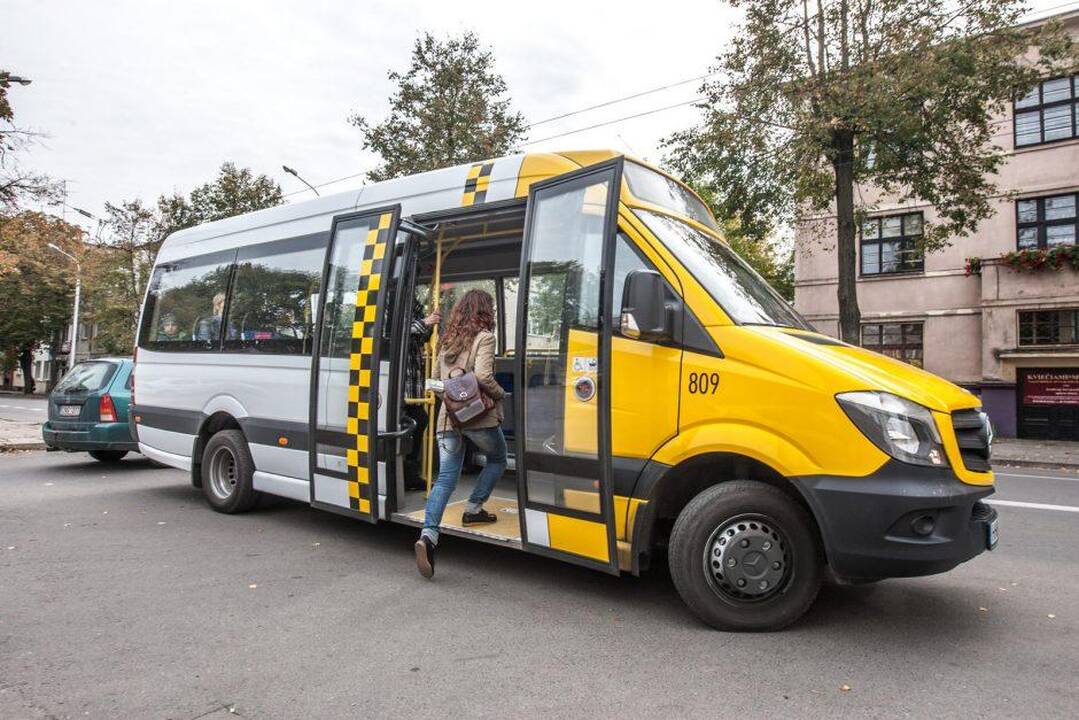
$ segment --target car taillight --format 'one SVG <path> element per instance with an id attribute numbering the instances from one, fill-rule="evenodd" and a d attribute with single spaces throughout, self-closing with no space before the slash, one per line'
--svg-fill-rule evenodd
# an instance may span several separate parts
<path id="1" fill-rule="evenodd" d="M 101 422 L 117 422 L 115 407 L 112 399 L 109 394 L 103 394 L 99 400 L 99 416 Z"/>

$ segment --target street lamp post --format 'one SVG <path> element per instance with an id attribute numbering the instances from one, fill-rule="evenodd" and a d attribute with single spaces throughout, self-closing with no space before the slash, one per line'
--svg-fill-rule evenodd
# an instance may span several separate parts
<path id="1" fill-rule="evenodd" d="M 72 325 L 71 332 L 68 365 L 68 370 L 72 369 L 75 363 L 76 351 L 78 336 L 78 328 L 80 304 L 81 286 L 81 264 L 75 256 L 65 251 L 53 243 L 49 243 L 48 247 L 69 258 L 75 263 L 77 273 L 76 280 Z"/>
<path id="2" fill-rule="evenodd" d="M 282 169 L 287 173 L 294 176 L 302 182 L 318 196 L 320 197 L 320 194 L 316 188 L 299 175 L 297 171 L 285 165 L 282 165 Z"/>

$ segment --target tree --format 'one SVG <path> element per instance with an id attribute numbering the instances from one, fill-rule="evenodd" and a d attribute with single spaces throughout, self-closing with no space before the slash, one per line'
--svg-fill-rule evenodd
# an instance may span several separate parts
<path id="1" fill-rule="evenodd" d="M 118 205 L 106 202 L 106 217 L 102 226 L 102 242 L 90 247 L 84 269 L 87 313 L 87 318 L 98 325 L 93 350 L 113 354 L 131 354 L 145 286 L 160 244 L 154 212 L 139 200 L 122 202 Z"/>
<path id="2" fill-rule="evenodd" d="M 187 198 L 177 192 L 170 196 L 160 195 L 158 202 L 158 239 L 162 240 L 173 232 L 188 227 L 282 204 L 284 198 L 280 186 L 266 175 L 256 175 L 248 168 L 238 169 L 233 162 L 224 162 L 216 179 L 194 189 Z"/>
<path id="3" fill-rule="evenodd" d="M 527 129 L 523 115 L 512 110 L 505 80 L 494 71 L 493 52 L 482 47 L 474 33 L 467 33 L 440 41 L 428 32 L 414 42 L 410 67 L 404 72 L 392 71 L 387 75 L 398 87 L 389 100 L 391 113 L 383 122 L 373 125 L 361 115 L 355 113 L 347 119 L 363 134 L 363 148 L 379 154 L 381 165 L 366 174 L 369 180 L 378 181 L 512 153 Z"/>
<path id="4" fill-rule="evenodd" d="M 21 201 L 31 199 L 53 202 L 58 200 L 61 194 L 60 186 L 46 176 L 21 169 L 15 155 L 33 141 L 35 133 L 14 126 L 14 111 L 7 93 L 11 86 L 11 73 L 5 70 L 0 70 L 0 212 L 9 213 L 15 210 Z"/>
<path id="5" fill-rule="evenodd" d="M 860 319 L 856 294 L 856 227 L 873 205 L 855 196 L 855 188 L 868 184 L 886 194 L 935 205 L 937 219 L 925 227 L 922 250 L 929 252 L 947 246 L 950 237 L 968 235 L 993 212 L 990 200 L 996 190 L 992 177 L 1006 157 L 993 143 L 1001 128 L 991 118 L 1002 113 L 1015 96 L 1027 93 L 1045 73 L 1068 71 L 1075 63 L 1074 47 L 1056 22 L 1030 29 L 1016 26 L 1026 8 L 1020 0 L 969 0 L 959 3 L 928 0 L 770 0 L 730 0 L 746 14 L 729 51 L 718 58 L 719 79 L 705 83 L 702 125 L 671 136 L 666 142 L 672 166 L 714 189 L 725 217 L 738 217 L 750 233 L 794 219 L 795 213 L 835 214 L 840 326 L 843 340 L 858 343 Z M 1041 51 L 1032 59 L 1027 51 L 1033 46 Z"/>
<path id="6" fill-rule="evenodd" d="M 60 334 L 69 321 L 75 280 L 75 269 L 71 263 L 48 245 L 53 244 L 78 257 L 83 255 L 82 230 L 56 217 L 38 212 L 25 212 L 9 217 L 0 217 L 0 254 L 10 259 L 0 270 L 0 355 L 3 359 L 3 371 L 9 371 L 17 361 L 25 379 L 24 392 L 33 392 L 32 369 L 33 352 L 39 344 L 49 341 Z"/>

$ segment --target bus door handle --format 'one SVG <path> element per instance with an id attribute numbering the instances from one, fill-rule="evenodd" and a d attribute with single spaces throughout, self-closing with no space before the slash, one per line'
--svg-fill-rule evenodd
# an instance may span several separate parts
<path id="1" fill-rule="evenodd" d="M 406 415 L 400 419 L 406 426 L 392 432 L 380 432 L 377 437 L 384 440 L 405 438 L 414 432 L 418 425 L 417 421 L 413 418 Z"/>

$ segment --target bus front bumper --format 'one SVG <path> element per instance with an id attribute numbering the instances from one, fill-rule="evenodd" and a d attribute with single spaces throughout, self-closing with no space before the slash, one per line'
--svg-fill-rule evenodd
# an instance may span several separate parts
<path id="1" fill-rule="evenodd" d="M 993 487 L 968 485 L 955 478 L 950 469 L 923 468 L 892 460 L 867 477 L 815 476 L 796 478 L 795 482 L 816 516 L 832 573 L 842 580 L 871 580 L 892 577 L 914 577 L 945 572 L 995 545 L 997 512 L 982 500 L 993 492 Z"/>

